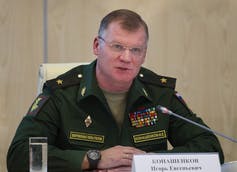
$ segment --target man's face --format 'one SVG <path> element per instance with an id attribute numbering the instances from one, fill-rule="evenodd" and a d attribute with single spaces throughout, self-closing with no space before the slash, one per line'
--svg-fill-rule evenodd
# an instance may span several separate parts
<path id="1" fill-rule="evenodd" d="M 103 82 L 107 81 L 108 82 L 112 82 L 122 84 L 131 84 L 133 80 L 138 73 L 140 68 L 144 61 L 146 53 L 146 49 L 147 43 L 145 31 L 142 27 L 134 32 L 130 32 L 121 28 L 119 22 L 112 22 L 100 37 L 95 38 L 94 45 L 94 53 L 97 57 L 97 78 L 103 78 Z"/>

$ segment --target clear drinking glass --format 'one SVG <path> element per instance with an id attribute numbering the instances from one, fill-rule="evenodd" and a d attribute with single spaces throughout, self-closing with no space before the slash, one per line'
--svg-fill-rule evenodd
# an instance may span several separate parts
<path id="1" fill-rule="evenodd" d="M 29 161 L 30 167 L 30 172 L 47 172 L 47 157 L 48 151 L 47 141 L 47 137 L 30 137 L 29 140 L 29 155 L 30 163 Z"/>

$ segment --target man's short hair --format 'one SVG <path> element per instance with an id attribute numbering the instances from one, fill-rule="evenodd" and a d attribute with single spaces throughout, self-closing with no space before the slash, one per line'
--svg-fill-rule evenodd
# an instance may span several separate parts
<path id="1" fill-rule="evenodd" d="M 147 37 L 147 41 L 149 38 L 149 36 L 148 27 L 144 20 L 142 19 L 140 15 L 130 10 L 124 9 L 120 9 L 111 12 L 104 17 L 101 21 L 98 33 L 99 36 L 102 36 L 103 32 L 107 29 L 110 23 L 118 21 L 120 22 L 122 28 L 128 31 L 135 31 L 139 29 L 141 27 L 143 27 Z"/>

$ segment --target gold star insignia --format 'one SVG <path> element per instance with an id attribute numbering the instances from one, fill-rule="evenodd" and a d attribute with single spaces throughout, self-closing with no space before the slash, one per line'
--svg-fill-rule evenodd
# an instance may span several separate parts
<path id="1" fill-rule="evenodd" d="M 89 127 L 91 125 L 92 121 L 90 115 L 88 115 L 84 122 L 85 122 L 86 127 Z"/>
<path id="2" fill-rule="evenodd" d="M 163 77 L 163 78 L 160 79 L 160 80 L 162 84 L 166 84 L 167 83 L 167 79 Z"/>
<path id="3" fill-rule="evenodd" d="M 59 79 L 56 81 L 58 85 L 62 85 L 63 84 L 63 80 Z"/>

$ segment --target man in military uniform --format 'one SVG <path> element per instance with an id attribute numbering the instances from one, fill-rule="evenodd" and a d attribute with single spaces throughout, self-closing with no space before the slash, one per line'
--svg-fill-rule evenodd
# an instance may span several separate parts
<path id="1" fill-rule="evenodd" d="M 215 135 L 175 117 L 164 114 L 156 110 L 158 105 L 165 106 L 174 112 L 199 123 L 205 125 L 203 121 L 190 110 L 175 90 L 175 79 L 166 77 L 160 76 L 145 68 L 141 67 L 145 59 L 149 35 L 147 25 L 138 14 L 128 10 L 116 10 L 105 16 L 101 22 L 98 34 L 93 43 L 93 52 L 98 58 L 90 64 L 79 66 L 52 80 L 46 82 L 42 93 L 38 96 L 19 126 L 8 151 L 7 164 L 9 172 L 24 172 L 29 170 L 29 160 L 28 141 L 29 137 L 43 136 L 48 138 L 48 172 L 77 172 L 86 170 L 103 171 L 131 171 L 131 163 L 134 154 L 142 154 L 150 152 L 218 152 L 222 163 L 224 159 L 221 147 Z M 167 151 L 167 140 L 174 147 Z"/>

